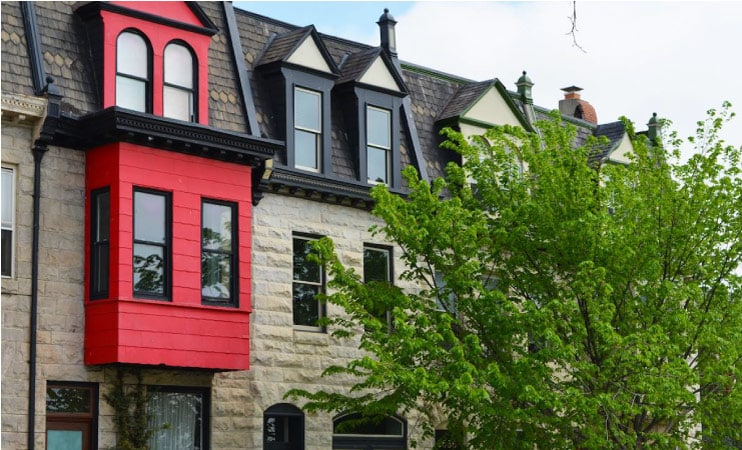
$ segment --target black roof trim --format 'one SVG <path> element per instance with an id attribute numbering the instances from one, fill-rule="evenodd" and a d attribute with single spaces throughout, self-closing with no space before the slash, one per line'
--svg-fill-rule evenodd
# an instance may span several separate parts
<path id="1" fill-rule="evenodd" d="M 373 186 L 365 183 L 335 179 L 331 179 L 304 173 L 300 173 L 280 168 L 274 168 L 270 180 L 263 180 L 260 187 L 265 191 L 276 192 L 326 203 L 341 204 L 370 210 L 374 203 L 370 195 L 370 190 Z M 403 192 L 389 189 L 396 193 L 403 194 Z"/>
<path id="2" fill-rule="evenodd" d="M 187 1 L 186 4 L 203 25 L 197 26 L 156 15 L 136 10 L 120 5 L 107 2 L 97 1 L 85 4 L 75 11 L 84 18 L 89 18 L 99 15 L 100 10 L 104 10 L 148 21 L 205 35 L 212 36 L 218 32 L 218 28 L 208 17 L 195 2 Z"/>
<path id="3" fill-rule="evenodd" d="M 78 118 L 63 117 L 54 139 L 54 144 L 84 150 L 114 142 L 126 142 L 219 160 L 243 164 L 254 165 L 273 157 L 274 153 L 285 148 L 285 142 L 222 130 L 207 126 L 179 121 L 131 111 L 116 106 Z"/>

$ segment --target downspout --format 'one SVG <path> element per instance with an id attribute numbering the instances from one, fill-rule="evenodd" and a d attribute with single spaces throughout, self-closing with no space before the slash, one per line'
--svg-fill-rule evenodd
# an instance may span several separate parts
<path id="1" fill-rule="evenodd" d="M 34 159 L 34 181 L 33 204 L 31 289 L 29 335 L 29 376 L 28 399 L 28 423 L 27 446 L 28 450 L 35 450 L 36 386 L 38 318 L 39 285 L 39 241 L 40 219 L 41 177 L 41 162 L 53 138 L 61 112 L 61 95 L 54 84 L 54 78 L 46 76 L 42 56 L 40 41 L 37 28 L 35 6 L 33 2 L 21 2 L 21 7 L 27 43 L 30 67 L 35 95 L 46 95 L 48 101 L 46 115 L 32 147 L 32 151 Z"/>

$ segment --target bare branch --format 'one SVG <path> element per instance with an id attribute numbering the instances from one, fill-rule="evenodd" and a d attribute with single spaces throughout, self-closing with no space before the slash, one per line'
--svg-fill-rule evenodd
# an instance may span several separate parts
<path id="1" fill-rule="evenodd" d="M 578 44 L 576 37 L 576 32 L 578 31 L 577 26 L 577 18 L 576 5 L 576 1 L 573 1 L 573 10 L 572 15 L 567 17 L 571 23 L 571 28 L 570 32 L 566 33 L 567 35 L 571 35 L 573 40 L 573 45 L 586 54 L 587 52 L 583 47 Z"/>

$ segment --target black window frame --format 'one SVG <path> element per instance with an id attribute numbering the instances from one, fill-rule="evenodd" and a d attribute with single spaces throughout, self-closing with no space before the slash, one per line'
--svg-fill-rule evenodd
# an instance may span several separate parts
<path id="1" fill-rule="evenodd" d="M 190 45 L 183 40 L 177 39 L 168 42 L 164 47 L 162 56 L 163 60 L 162 85 L 162 111 L 163 117 L 176 120 L 184 120 L 176 117 L 165 115 L 166 107 L 166 88 L 169 88 L 184 92 L 190 93 L 190 104 L 189 119 L 187 122 L 198 123 L 198 63 L 197 56 Z M 168 67 L 166 58 L 166 54 L 170 46 L 179 46 L 185 49 L 191 57 L 192 85 L 190 89 L 184 86 L 168 82 L 167 79 Z"/>
<path id="2" fill-rule="evenodd" d="M 89 296 L 91 300 L 107 298 L 109 296 L 110 278 L 110 244 L 111 204 L 110 187 L 96 189 L 91 191 L 90 196 L 90 260 L 89 283 Z M 100 228 L 100 215 L 98 197 L 106 194 L 108 201 L 107 239 L 100 239 L 98 232 Z M 105 281 L 104 285 L 98 286 L 97 280 L 99 279 L 104 268 L 105 270 Z M 101 254 L 100 249 L 106 248 L 105 257 L 105 261 L 101 261 Z"/>
<path id="3" fill-rule="evenodd" d="M 407 421 L 403 418 L 396 415 L 385 416 L 380 419 L 383 421 L 392 420 L 399 423 L 401 427 L 401 434 L 384 434 L 376 432 L 372 434 L 356 432 L 347 432 L 348 430 L 337 431 L 338 426 L 347 420 L 350 426 L 362 427 L 367 426 L 362 422 L 358 422 L 355 426 L 352 421 L 358 421 L 363 420 L 363 415 L 356 413 L 343 413 L 333 418 L 333 426 L 332 449 L 352 449 L 365 450 L 369 448 L 379 449 L 400 450 L 407 449 L 407 438 L 408 430 Z"/>
<path id="4" fill-rule="evenodd" d="M 363 277 L 364 283 L 373 282 L 385 282 L 392 286 L 394 285 L 393 247 L 389 246 L 369 243 L 364 243 L 363 250 Z M 366 257 L 367 251 L 382 252 L 386 255 L 387 261 L 386 280 L 375 279 L 369 280 L 367 274 L 367 259 Z M 393 318 L 392 313 L 389 309 L 383 312 L 388 330 L 393 331 Z M 378 312 L 377 316 L 381 321 L 381 312 Z"/>
<path id="5" fill-rule="evenodd" d="M 263 416 L 263 450 L 304 450 L 305 446 L 305 417 L 303 412 L 295 406 L 287 403 L 279 403 L 271 406 L 264 411 Z M 269 437 L 267 432 L 270 419 L 285 421 L 284 428 L 288 436 L 289 441 L 279 442 L 268 442 Z"/>
<path id="6" fill-rule="evenodd" d="M 389 163 L 389 178 L 385 184 L 391 190 L 395 192 L 401 192 L 402 187 L 401 166 L 401 111 L 404 95 L 394 93 L 378 91 L 356 86 L 352 92 L 355 97 L 353 109 L 354 118 L 346 113 L 346 118 L 355 130 L 354 138 L 357 148 L 357 166 L 358 180 L 362 185 L 371 186 L 377 184 L 368 180 L 368 166 L 367 107 L 390 111 L 390 123 L 391 143 Z"/>
<path id="7" fill-rule="evenodd" d="M 214 306 L 220 306 L 239 307 L 239 246 L 238 237 L 239 233 L 238 210 L 238 204 L 235 202 L 206 198 L 202 198 L 201 203 L 201 221 L 200 226 L 201 232 L 200 236 L 201 248 L 201 292 L 202 304 Z M 208 204 L 228 207 L 231 212 L 231 247 L 229 253 L 220 250 L 204 249 L 204 205 Z M 229 284 L 230 294 L 229 298 L 225 299 L 221 297 L 208 297 L 203 294 L 204 268 L 204 253 L 219 254 L 229 254 L 230 268 L 230 277 Z"/>
<path id="8" fill-rule="evenodd" d="M 135 28 L 126 28 L 116 38 L 116 71 L 114 81 L 114 87 L 115 91 L 114 100 L 115 105 L 120 106 L 118 100 L 119 91 L 118 86 L 119 77 L 142 82 L 145 84 L 144 95 L 144 106 L 145 110 L 140 112 L 152 114 L 153 110 L 153 56 L 152 45 L 146 34 Z M 147 74 L 145 79 L 135 75 L 125 73 L 119 71 L 119 40 L 122 35 L 127 33 L 132 34 L 137 36 L 143 40 L 146 48 L 146 54 Z"/>
<path id="9" fill-rule="evenodd" d="M 196 450 L 209 450 L 210 448 L 211 396 L 211 390 L 207 387 L 178 386 L 168 385 L 147 385 L 147 416 L 152 417 L 149 409 L 150 393 L 157 392 L 179 394 L 198 394 L 202 396 L 201 405 L 201 428 L 200 426 L 202 447 Z M 155 429 L 150 439 L 153 439 L 158 430 Z M 153 446 L 149 446 L 150 449 L 157 450 Z"/>
<path id="10" fill-rule="evenodd" d="M 134 297 L 144 299 L 167 300 L 171 300 L 171 291 L 172 269 L 171 265 L 172 257 L 172 193 L 170 192 L 135 186 L 133 189 L 132 202 L 132 292 Z M 142 193 L 161 196 L 165 199 L 165 243 L 159 243 L 151 241 L 138 240 L 136 234 L 136 193 Z M 134 267 L 135 248 L 137 244 L 146 245 L 158 246 L 163 248 L 163 293 L 159 294 L 149 291 L 137 291 L 135 283 Z"/>
<path id="11" fill-rule="evenodd" d="M 336 75 L 323 73 L 310 69 L 303 69 L 296 66 L 281 67 L 283 99 L 277 102 L 279 106 L 278 116 L 285 122 L 285 126 L 282 137 L 286 139 L 286 152 L 283 163 L 287 169 L 299 172 L 315 174 L 325 177 L 332 177 L 332 90 L 335 84 Z M 320 112 L 321 128 L 319 139 L 320 153 L 319 170 L 309 170 L 296 166 L 295 159 L 295 88 L 311 91 L 321 94 Z"/>
<path id="12" fill-rule="evenodd" d="M 15 255 L 16 233 L 16 226 L 15 221 L 16 217 L 16 172 L 15 168 L 2 165 L 2 175 L 10 174 L 10 191 L 5 198 L 10 202 L 10 211 L 11 217 L 7 221 L 2 221 L 1 229 L 2 239 L 2 271 L 1 276 L 4 278 L 12 278 L 15 274 Z M 3 197 L 7 193 L 3 189 Z"/>
<path id="13" fill-rule="evenodd" d="M 326 275 L 324 269 L 320 266 L 318 267 L 320 280 L 318 282 L 307 280 L 296 279 L 296 268 L 294 263 L 296 256 L 294 249 L 295 240 L 301 240 L 309 242 L 317 241 L 322 236 L 300 233 L 292 233 L 292 312 L 293 316 L 292 323 L 294 329 L 302 331 L 319 332 L 324 332 L 325 328 L 319 324 L 315 325 L 296 324 L 296 300 L 295 293 L 297 284 L 301 284 L 313 286 L 318 286 L 316 295 L 324 294 L 326 289 Z M 326 316 L 326 306 L 323 302 L 316 298 L 317 306 L 317 321 Z"/>

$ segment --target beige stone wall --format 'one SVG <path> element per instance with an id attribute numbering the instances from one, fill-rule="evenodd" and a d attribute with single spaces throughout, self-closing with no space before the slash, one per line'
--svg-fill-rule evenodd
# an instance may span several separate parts
<path id="1" fill-rule="evenodd" d="M 51 146 L 41 161 L 41 201 L 38 299 L 36 412 L 36 445 L 43 448 L 46 381 L 76 381 L 93 382 L 102 381 L 102 371 L 85 368 L 83 363 L 84 313 L 83 297 L 84 271 L 84 153 Z M 34 163 L 31 147 L 32 127 L 20 126 L 4 121 L 2 125 L 2 165 L 14 168 L 15 175 L 15 269 L 13 278 L 2 278 L 2 447 L 7 448 L 25 448 L 27 439 L 28 389 L 30 336 L 31 264 L 33 213 Z"/>
<path id="2" fill-rule="evenodd" d="M 357 341 L 337 340 L 327 333 L 295 330 L 293 326 L 292 303 L 292 233 L 298 232 L 332 237 L 339 256 L 344 264 L 362 271 L 364 243 L 385 244 L 379 237 L 373 237 L 368 230 L 373 223 L 379 223 L 369 213 L 361 210 L 272 194 L 268 194 L 253 211 L 253 313 L 251 317 L 251 371 L 216 375 L 212 393 L 215 407 L 212 421 L 213 449 L 262 449 L 262 433 L 263 411 L 276 403 L 293 403 L 283 398 L 288 390 L 294 388 L 336 390 L 346 390 L 350 385 L 350 380 L 320 378 L 321 372 L 331 364 L 343 364 L 358 356 Z M 332 444 L 332 416 L 328 414 L 312 414 L 305 417 L 306 450 L 328 450 Z M 395 279 L 400 272 L 399 250 L 394 249 Z M 334 315 L 343 313 L 336 307 L 328 304 L 328 314 Z M 413 418 L 407 417 L 411 434 L 415 432 Z M 220 434 L 220 430 L 228 429 L 233 433 Z"/>

